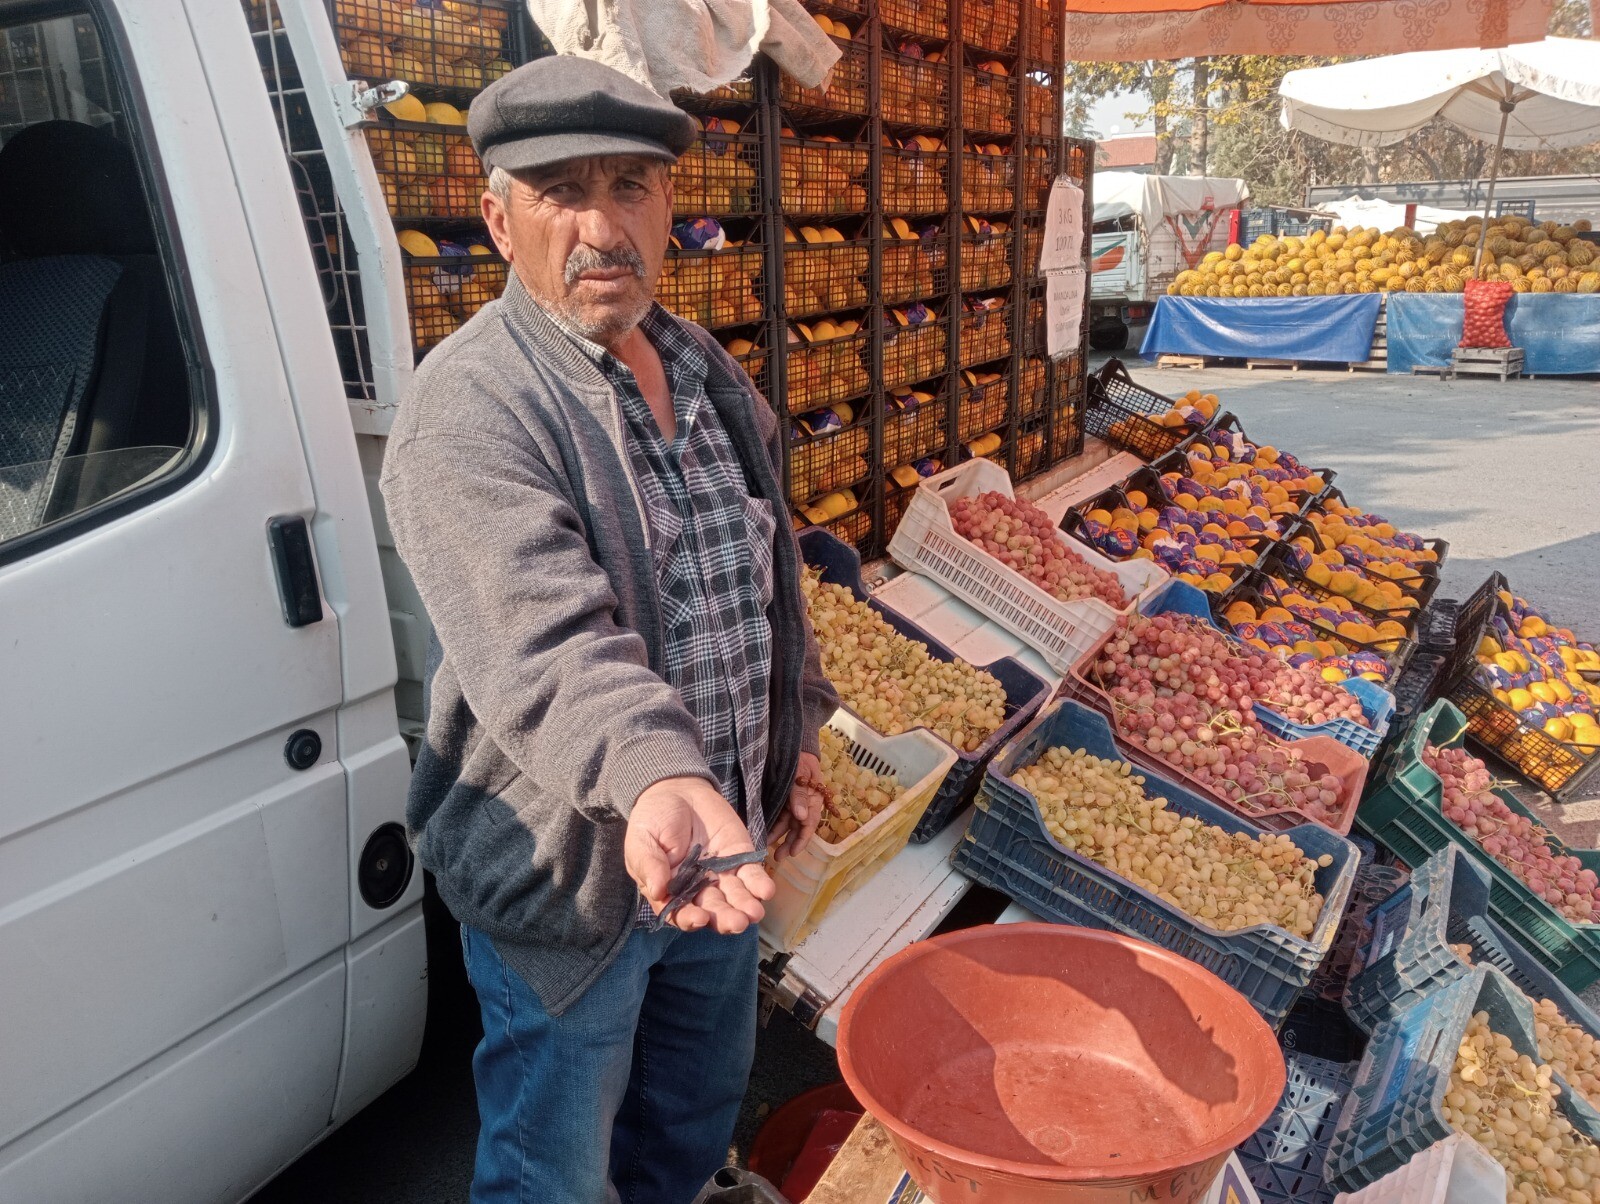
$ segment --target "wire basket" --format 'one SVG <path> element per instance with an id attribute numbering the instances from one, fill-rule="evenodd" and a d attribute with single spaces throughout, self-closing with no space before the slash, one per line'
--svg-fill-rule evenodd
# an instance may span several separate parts
<path id="1" fill-rule="evenodd" d="M 869 206 L 865 184 L 870 164 L 870 149 L 867 145 L 816 138 L 786 136 L 780 139 L 779 166 L 780 199 L 783 212 L 790 215 L 835 215 L 865 212 Z"/>
<path id="2" fill-rule="evenodd" d="M 886 50 L 882 52 L 880 75 L 882 118 L 886 122 L 925 127 L 943 127 L 949 123 L 949 64 Z"/>
<path id="3" fill-rule="evenodd" d="M 1049 466 L 1047 430 L 1042 421 L 1032 426 L 1023 428 L 1016 438 L 1014 480 L 1026 480 L 1038 474 Z"/>
<path id="4" fill-rule="evenodd" d="M 1050 393 L 1051 455 L 1057 461 L 1081 454 L 1084 444 L 1084 395 L 1082 372 L 1066 373 L 1060 364 L 1052 364 L 1050 368 Z"/>
<path id="5" fill-rule="evenodd" d="M 1022 17 L 1027 55 L 1030 61 L 1042 68 L 1053 67 L 1060 59 L 1062 51 L 1062 41 L 1060 19 L 1055 0 L 1029 0 L 1024 4 Z"/>
<path id="6" fill-rule="evenodd" d="M 942 376 L 948 369 L 948 340 L 946 324 L 936 313 L 929 321 L 913 326 L 902 326 L 891 316 L 886 324 L 882 349 L 884 386 L 890 388 Z"/>
<path id="7" fill-rule="evenodd" d="M 722 343 L 730 355 L 748 375 L 753 386 L 764 397 L 770 398 L 771 374 L 771 353 L 764 341 L 745 338 L 728 338 Z"/>
<path id="8" fill-rule="evenodd" d="M 480 218 L 480 199 L 487 183 L 464 126 L 419 122 L 403 122 L 385 119 L 365 127 L 365 138 L 391 217 L 401 221 L 440 218 L 470 220 Z"/>
<path id="9" fill-rule="evenodd" d="M 754 215 L 762 212 L 760 141 L 759 135 L 708 130 L 702 133 L 699 141 L 679 158 L 672 172 L 674 187 L 674 213 L 679 216 L 733 216 Z"/>
<path id="10" fill-rule="evenodd" d="M 793 116 L 830 120 L 843 116 L 866 117 L 869 113 L 869 48 L 862 41 L 834 36 L 832 40 L 842 53 L 825 87 L 807 89 L 786 72 L 780 75 L 780 102 Z"/>
<path id="11" fill-rule="evenodd" d="M 881 253 L 880 279 L 884 301 L 890 305 L 948 293 L 948 236 L 943 227 L 930 225 L 925 227 L 921 237 L 909 239 L 900 238 L 890 241 L 886 233 Z"/>
<path id="12" fill-rule="evenodd" d="M 969 149 L 963 153 L 963 169 L 961 195 L 962 208 L 969 212 L 989 212 L 1012 211 L 1015 206 L 1015 161 L 1007 154 L 979 153 Z"/>
<path id="13" fill-rule="evenodd" d="M 705 93 L 695 93 L 685 89 L 673 91 L 671 98 L 680 108 L 695 110 L 727 104 L 754 104 L 756 100 L 756 85 L 753 76 L 746 75 Z"/>
<path id="14" fill-rule="evenodd" d="M 389 0 L 336 0 L 332 7 L 333 27 L 347 73 L 354 77 L 402 79 L 412 84 L 477 92 L 512 69 L 513 5 L 469 0 L 454 0 L 447 6 L 397 4 Z"/>
<path id="15" fill-rule="evenodd" d="M 947 39 L 951 36 L 949 0 L 880 0 L 879 11 L 880 22 L 886 28 L 930 38 Z"/>
<path id="16" fill-rule="evenodd" d="M 815 331 L 821 324 L 790 323 L 790 343 L 785 361 L 787 409 L 792 414 L 800 414 L 839 402 L 857 398 L 868 392 L 871 386 L 867 363 L 870 329 L 864 325 L 845 334 L 815 339 L 808 338 L 805 331 Z"/>
<path id="17" fill-rule="evenodd" d="M 1030 143 L 1023 148 L 1023 187 L 1022 200 L 1024 208 L 1031 211 L 1042 211 L 1048 205 L 1048 199 L 1056 174 L 1056 157 L 1049 147 L 1036 143 Z M 1040 212 L 1040 229 L 1042 237 L 1042 212 Z M 1038 264 L 1036 255 L 1029 263 Z"/>
<path id="18" fill-rule="evenodd" d="M 1065 148 L 1061 171 L 1077 184 L 1082 185 L 1087 180 L 1092 169 L 1097 144 L 1091 139 L 1074 139 L 1065 139 Z"/>
<path id="19" fill-rule="evenodd" d="M 695 250 L 669 248 L 656 289 L 656 299 L 669 311 L 707 328 L 715 329 L 759 321 L 764 316 L 763 289 L 764 257 L 762 245 L 753 241 L 736 246 Z"/>
<path id="20" fill-rule="evenodd" d="M 929 398 L 907 408 L 896 400 L 891 402 L 883 424 L 881 463 L 890 469 L 941 453 L 946 448 L 945 398 L 940 390 Z"/>
<path id="21" fill-rule="evenodd" d="M 1048 361 L 1042 357 L 1027 356 L 1020 361 L 1018 371 L 1018 416 L 1025 421 L 1043 417 L 1047 408 L 1048 398 Z"/>
<path id="22" fill-rule="evenodd" d="M 989 308 L 962 313 L 960 325 L 959 362 L 962 368 L 1010 356 L 1012 348 L 1010 328 L 1012 307 L 1007 303 Z"/>
<path id="23" fill-rule="evenodd" d="M 1007 371 L 984 373 L 962 372 L 957 397 L 957 441 L 966 442 L 985 432 L 996 430 L 1008 421 L 1010 414 L 1010 379 Z"/>
<path id="24" fill-rule="evenodd" d="M 408 310 L 411 316 L 414 347 L 419 352 L 426 351 L 451 333 L 486 304 L 499 296 L 507 280 L 508 266 L 497 254 L 425 257 L 405 256 L 404 265 Z"/>
<path id="25" fill-rule="evenodd" d="M 948 177 L 949 151 L 921 149 L 909 140 L 902 146 L 885 145 L 881 153 L 881 176 L 882 208 L 885 213 L 915 215 L 943 213 L 949 209 Z"/>
<path id="26" fill-rule="evenodd" d="M 803 434 L 806 427 L 804 418 L 791 422 L 792 436 L 789 453 L 790 473 L 789 497 L 792 503 L 802 508 L 823 496 L 843 490 L 856 490 L 872 476 L 873 468 L 870 458 L 872 416 L 870 406 L 863 404 L 853 415 L 851 422 L 839 430 L 816 435 Z"/>
<path id="27" fill-rule="evenodd" d="M 784 293 L 786 313 L 792 318 L 864 307 L 868 300 L 868 290 L 864 279 L 870 270 L 871 238 L 857 237 L 840 241 L 786 242 L 784 248 Z"/>
<path id="28" fill-rule="evenodd" d="M 1446 696 L 1466 717 L 1468 738 L 1512 767 L 1523 779 L 1549 792 L 1558 803 L 1584 798 L 1583 788 L 1600 768 L 1600 750 L 1557 739 L 1503 703 L 1471 675 L 1460 677 L 1446 689 Z"/>
<path id="29" fill-rule="evenodd" d="M 960 290 L 967 291 L 1005 288 L 1012 279 L 1012 251 L 1015 235 L 1007 228 L 990 228 L 986 222 L 982 231 L 973 231 L 971 221 L 963 222 L 960 265 Z"/>
<path id="30" fill-rule="evenodd" d="M 1008 137 L 1015 130 L 1015 97 L 1014 80 L 1008 76 L 970 67 L 963 67 L 961 74 L 962 124 L 964 130 Z"/>
<path id="31" fill-rule="evenodd" d="M 874 555 L 880 543 L 873 519 L 872 499 L 881 489 L 881 482 L 875 480 L 852 492 L 859 500 L 854 508 L 834 517 L 801 515 L 808 524 L 820 527 L 836 538 L 854 547 L 864 555 Z"/>
<path id="32" fill-rule="evenodd" d="M 964 0 L 961 28 L 963 40 L 971 46 L 997 52 L 1009 52 L 1015 48 L 1020 23 L 1019 0 Z"/>
<path id="33" fill-rule="evenodd" d="M 1024 77 L 1022 91 L 1023 132 L 1034 137 L 1053 139 L 1059 137 L 1062 125 L 1060 90 L 1053 72 L 1041 78 L 1031 75 Z"/>

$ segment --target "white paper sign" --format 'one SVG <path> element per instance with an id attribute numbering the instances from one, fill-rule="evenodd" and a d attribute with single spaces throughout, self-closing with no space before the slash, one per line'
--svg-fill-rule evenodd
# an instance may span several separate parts
<path id="1" fill-rule="evenodd" d="M 1046 279 L 1046 299 L 1047 352 L 1050 357 L 1055 358 L 1077 350 L 1080 342 L 1082 317 L 1087 286 L 1087 273 L 1081 268 L 1051 272 Z"/>
<path id="2" fill-rule="evenodd" d="M 1082 267 L 1084 258 L 1083 220 L 1084 216 L 1084 194 L 1068 177 L 1063 175 L 1054 178 L 1047 204 L 1045 230 L 1039 272 L 1046 273 L 1057 270 Z"/>

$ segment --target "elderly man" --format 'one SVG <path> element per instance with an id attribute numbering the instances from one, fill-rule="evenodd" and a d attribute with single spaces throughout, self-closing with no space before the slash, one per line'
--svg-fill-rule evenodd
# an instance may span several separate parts
<path id="1" fill-rule="evenodd" d="M 521 66 L 484 91 L 470 108 L 469 131 L 490 178 L 481 213 L 511 271 L 507 291 L 426 358 L 390 437 L 382 484 L 392 530 L 434 624 L 426 738 L 416 765 L 408 813 L 421 859 L 462 928 L 464 954 L 486 1030 L 473 1062 L 481 1125 L 471 1199 L 539 1204 L 686 1204 L 724 1161 L 755 1045 L 758 922 L 775 887 L 759 863 L 720 874 L 657 930 L 673 875 L 697 844 L 707 857 L 746 853 L 774 842 L 779 857 L 805 848 L 824 806 L 817 734 L 837 699 L 822 674 L 798 587 L 800 567 L 780 481 L 784 443 L 774 414 L 715 340 L 652 302 L 672 223 L 671 163 L 695 140 L 691 119 L 641 85 L 597 63 L 557 56 Z"/>

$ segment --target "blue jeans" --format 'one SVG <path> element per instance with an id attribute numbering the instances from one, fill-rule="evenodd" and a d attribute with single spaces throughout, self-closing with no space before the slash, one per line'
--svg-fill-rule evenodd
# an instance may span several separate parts
<path id="1" fill-rule="evenodd" d="M 561 1016 L 551 1016 L 483 933 L 462 926 L 466 967 L 480 1003 L 485 1034 L 472 1059 L 481 1125 L 470 1201 L 483 1204 L 689 1204 L 725 1160 L 753 1058 L 757 1007 L 757 933 L 754 926 L 738 936 L 635 929 L 614 963 Z"/>

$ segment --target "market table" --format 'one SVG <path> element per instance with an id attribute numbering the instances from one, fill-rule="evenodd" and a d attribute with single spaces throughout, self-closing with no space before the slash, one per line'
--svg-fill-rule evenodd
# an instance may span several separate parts
<path id="1" fill-rule="evenodd" d="M 1240 298 L 1161 296 L 1139 353 L 1147 359 L 1162 354 L 1343 363 L 1362 363 L 1369 359 L 1381 298 L 1377 293 L 1324 296 Z"/>
<path id="2" fill-rule="evenodd" d="M 1506 308 L 1506 330 L 1513 346 L 1524 349 L 1524 375 L 1564 375 L 1600 373 L 1600 294 L 1516 293 Z M 1464 296 L 1457 294 L 1391 292 L 1387 300 L 1388 372 L 1409 373 L 1415 368 L 1440 368 L 1449 365 L 1463 328 Z"/>

